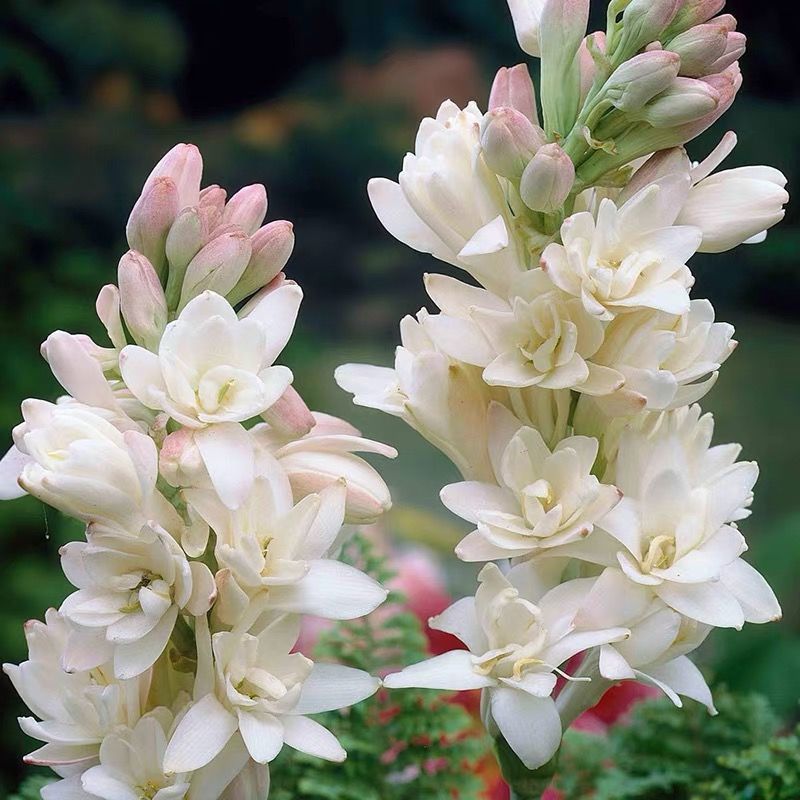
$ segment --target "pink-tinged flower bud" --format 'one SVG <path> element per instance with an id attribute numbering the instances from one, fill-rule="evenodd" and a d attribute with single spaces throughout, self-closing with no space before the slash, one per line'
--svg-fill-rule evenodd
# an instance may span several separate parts
<path id="1" fill-rule="evenodd" d="M 98 295 L 95 306 L 98 317 L 103 324 L 114 347 L 119 350 L 128 344 L 120 316 L 120 299 L 118 287 L 109 283 L 101 289 Z"/>
<path id="2" fill-rule="evenodd" d="M 199 195 L 198 209 L 202 218 L 205 229 L 209 234 L 214 232 L 214 230 L 221 222 L 227 196 L 227 192 L 219 186 L 215 184 L 203 189 Z"/>
<path id="3" fill-rule="evenodd" d="M 512 180 L 519 180 L 525 168 L 540 147 L 546 143 L 544 131 L 533 123 L 523 114 L 514 108 L 496 108 L 485 116 L 482 123 L 481 144 L 485 161 L 489 168 L 497 174 Z"/>
<path id="4" fill-rule="evenodd" d="M 266 188 L 261 184 L 255 184 L 245 187 L 231 197 L 223 211 L 222 218 L 222 224 L 236 224 L 248 235 L 254 234 L 262 223 L 267 213 L 267 197 Z"/>
<path id="5" fill-rule="evenodd" d="M 520 184 L 520 194 L 524 203 L 534 211 L 545 212 L 552 212 L 561 207 L 571 191 L 575 177 L 575 168 L 573 162 L 558 144 L 552 143 L 540 148 L 523 173 Z"/>
<path id="6" fill-rule="evenodd" d="M 678 54 L 681 60 L 680 75 L 688 77 L 696 78 L 719 71 L 711 69 L 712 65 L 725 53 L 728 33 L 724 27 L 712 22 L 696 26 L 681 34 L 668 43 L 669 51 Z"/>
<path id="7" fill-rule="evenodd" d="M 727 37 L 725 51 L 714 63 L 710 65 L 707 74 L 716 74 L 723 71 L 742 57 L 746 51 L 747 45 L 747 39 L 745 35 L 735 31 L 729 33 Z"/>
<path id="8" fill-rule="evenodd" d="M 189 301 L 208 289 L 224 296 L 231 291 L 239 280 L 251 256 L 251 246 L 249 238 L 239 230 L 218 235 L 202 248 L 189 264 L 187 268 L 180 297 L 179 310 L 183 309 Z"/>
<path id="9" fill-rule="evenodd" d="M 191 205 L 196 205 L 198 201 L 203 167 L 202 157 L 197 147 L 191 144 L 178 144 L 162 157 L 151 172 L 144 185 L 142 195 L 146 192 L 158 178 L 170 178 L 176 186 L 178 193 L 179 209 Z"/>
<path id="10" fill-rule="evenodd" d="M 538 124 L 538 115 L 534 85 L 526 64 L 519 64 L 511 68 L 502 67 L 497 73 L 492 86 L 489 101 L 489 111 L 501 108 L 512 108 L 523 114 L 533 123 Z"/>
<path id="11" fill-rule="evenodd" d="M 578 54 L 580 74 L 580 92 L 581 102 L 584 102 L 597 76 L 597 64 L 593 54 L 605 54 L 607 44 L 605 32 L 597 31 L 584 39 Z"/>
<path id="12" fill-rule="evenodd" d="M 720 102 L 720 93 L 713 87 L 702 80 L 680 77 L 675 79 L 670 87 L 647 105 L 637 117 L 656 128 L 668 128 L 683 125 L 702 118 L 716 109 Z"/>
<path id="13" fill-rule="evenodd" d="M 623 58 L 630 56 L 652 42 L 661 40 L 664 33 L 675 17 L 684 0 L 633 0 L 626 8 L 623 14 L 623 34 L 619 45 L 615 52 Z"/>
<path id="14" fill-rule="evenodd" d="M 234 305 L 257 292 L 272 281 L 281 271 L 288 261 L 294 248 L 295 238 L 292 222 L 279 220 L 267 224 L 261 228 L 251 237 L 252 253 L 249 263 L 237 284 L 228 296 L 229 301 Z"/>
<path id="15" fill-rule="evenodd" d="M 152 351 L 157 351 L 160 339 L 167 322 L 168 313 L 165 295 L 158 277 L 151 263 L 141 254 L 135 251 L 130 251 L 121 258 L 118 267 L 118 281 L 122 314 L 128 329 L 137 343 Z"/>
<path id="16" fill-rule="evenodd" d="M 540 40 L 540 34 L 541 16 L 547 0 L 508 0 L 508 4 L 512 17 L 518 41 L 522 50 L 529 55 L 539 57 L 541 53 Z"/>
<path id="17" fill-rule="evenodd" d="M 668 88 L 678 75 L 680 64 L 680 56 L 671 52 L 659 50 L 638 54 L 616 69 L 604 86 L 603 95 L 613 103 L 616 108 L 627 113 L 639 111 L 652 99 Z"/>
<path id="18" fill-rule="evenodd" d="M 182 428 L 165 436 L 159 455 L 159 472 L 169 485 L 177 488 L 189 486 L 206 485 L 209 481 L 206 468 L 199 450 L 194 439 L 194 430 L 187 428 Z"/>
<path id="19" fill-rule="evenodd" d="M 178 304 L 187 266 L 200 250 L 206 238 L 206 230 L 200 213 L 197 206 L 185 208 L 179 213 L 168 234 L 165 249 L 169 268 L 166 287 L 166 296 L 169 309 L 175 309 Z"/>
<path id="20" fill-rule="evenodd" d="M 701 134 L 717 121 L 732 105 L 742 84 L 742 77 L 738 62 L 727 68 L 722 73 L 705 77 L 702 81 L 718 93 L 720 99 L 715 109 L 699 119 L 684 126 L 679 127 L 680 134 L 683 142 L 687 142 Z"/>
<path id="21" fill-rule="evenodd" d="M 316 423 L 314 416 L 300 395 L 293 387 L 289 386 L 279 400 L 275 403 L 260 416 L 269 424 L 270 428 L 286 438 L 299 438 L 309 433 Z"/>
<path id="22" fill-rule="evenodd" d="M 670 175 L 689 174 L 692 167 L 691 162 L 683 147 L 674 147 L 654 153 L 634 174 L 632 178 L 622 191 L 616 201 L 619 206 L 651 184 L 657 183 L 662 179 Z"/>
<path id="23" fill-rule="evenodd" d="M 146 256 L 161 277 L 165 273 L 166 267 L 165 245 L 167 236 L 179 210 L 179 193 L 176 185 L 172 179 L 167 177 L 157 177 L 146 184 L 145 189 L 133 208 L 126 227 L 127 240 L 130 248 L 139 252 Z"/>
<path id="24" fill-rule="evenodd" d="M 682 6 L 676 15 L 670 27 L 670 34 L 674 36 L 700 24 L 707 22 L 717 15 L 725 7 L 725 0 L 684 0 Z"/>

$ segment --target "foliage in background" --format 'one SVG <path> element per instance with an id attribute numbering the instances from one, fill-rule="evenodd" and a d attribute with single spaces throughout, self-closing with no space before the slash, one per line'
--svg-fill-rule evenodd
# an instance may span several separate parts
<path id="1" fill-rule="evenodd" d="M 720 715 L 711 718 L 702 706 L 693 702 L 681 711 L 663 699 L 642 703 L 632 711 L 629 722 L 612 727 L 606 737 L 573 731 L 568 734 L 560 762 L 556 785 L 567 800 L 792 800 L 800 796 L 800 740 L 797 735 L 778 737 L 779 719 L 764 697 L 759 695 L 739 695 L 717 690 L 715 694 Z"/>

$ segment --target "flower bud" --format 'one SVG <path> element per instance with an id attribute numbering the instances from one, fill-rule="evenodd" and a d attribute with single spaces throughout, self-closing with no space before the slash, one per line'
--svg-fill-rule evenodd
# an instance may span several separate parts
<path id="1" fill-rule="evenodd" d="M 205 486 L 210 484 L 206 468 L 198 447 L 194 439 L 194 430 L 187 428 L 181 428 L 165 437 L 159 455 L 159 473 L 169 485 L 175 488 Z"/>
<path id="2" fill-rule="evenodd" d="M 229 302 L 233 305 L 254 294 L 272 281 L 281 271 L 288 261 L 294 248 L 295 238 L 292 222 L 278 219 L 262 227 L 251 237 L 252 255 L 243 274 L 234 288 L 228 295 Z"/>
<path id="3" fill-rule="evenodd" d="M 616 69 L 604 86 L 603 93 L 619 110 L 629 113 L 640 110 L 652 99 L 668 88 L 677 76 L 680 66 L 680 59 L 678 55 L 669 51 L 657 50 L 636 55 Z"/>
<path id="4" fill-rule="evenodd" d="M 572 127 L 577 117 L 580 98 L 580 73 L 577 55 L 586 33 L 589 13 L 589 0 L 548 0 L 541 11 L 541 98 L 545 130 L 549 135 L 557 133 L 565 136 Z"/>
<path id="5" fill-rule="evenodd" d="M 95 306 L 98 317 L 103 324 L 114 347 L 119 350 L 126 346 L 127 342 L 120 315 L 120 300 L 118 287 L 112 284 L 108 284 L 101 289 L 98 295 Z"/>
<path id="6" fill-rule="evenodd" d="M 724 27 L 711 22 L 706 24 L 696 26 L 679 35 L 668 44 L 668 50 L 680 56 L 680 75 L 695 78 L 710 74 L 716 71 L 709 68 L 725 53 L 727 41 L 727 32 Z"/>
<path id="7" fill-rule="evenodd" d="M 206 290 L 210 290 L 224 296 L 234 287 L 239 280 L 251 256 L 251 245 L 248 237 L 240 231 L 230 231 L 222 234 L 214 238 L 200 250 L 187 267 L 180 298 L 179 310 L 184 308 L 188 302 Z"/>
<path id="8" fill-rule="evenodd" d="M 267 209 L 267 196 L 265 187 L 261 184 L 254 184 L 245 187 L 231 197 L 224 209 L 222 215 L 222 224 L 236 224 L 248 235 L 255 233 L 263 222 Z"/>
<path id="9" fill-rule="evenodd" d="M 508 4 L 512 17 L 518 41 L 522 50 L 529 55 L 536 57 L 540 57 L 540 29 L 542 12 L 547 0 L 508 0 Z"/>
<path id="10" fill-rule="evenodd" d="M 534 211 L 545 212 L 552 212 L 561 207 L 572 189 L 575 177 L 575 168 L 573 162 L 558 144 L 552 143 L 540 148 L 523 173 L 520 185 L 520 194 L 526 205 Z"/>
<path id="11" fill-rule="evenodd" d="M 165 247 L 169 268 L 167 279 L 166 296 L 169 308 L 173 309 L 177 307 L 187 266 L 199 251 L 202 246 L 206 233 L 202 218 L 197 206 L 185 208 L 179 213 L 168 234 Z"/>
<path id="12" fill-rule="evenodd" d="M 141 254 L 135 251 L 130 251 L 121 258 L 118 268 L 118 281 L 122 314 L 129 331 L 137 343 L 152 351 L 157 351 L 160 339 L 167 322 L 168 313 L 165 295 L 158 277 L 151 263 Z"/>
<path id="13" fill-rule="evenodd" d="M 580 92 L 581 102 L 585 101 L 597 76 L 597 64 L 595 58 L 598 54 L 605 54 L 607 42 L 605 32 L 597 31 L 584 39 L 578 54 L 580 75 Z"/>
<path id="14" fill-rule="evenodd" d="M 670 175 L 681 174 L 689 175 L 692 167 L 691 162 L 683 147 L 674 147 L 656 152 L 636 171 L 615 202 L 620 206 L 648 185 L 653 184 Z"/>
<path id="15" fill-rule="evenodd" d="M 288 438 L 299 438 L 309 433 L 316 423 L 314 416 L 300 395 L 293 387 L 289 386 L 279 400 L 275 403 L 260 416 L 269 424 L 270 428 L 279 434 Z"/>
<path id="16" fill-rule="evenodd" d="M 168 233 L 178 213 L 180 205 L 179 192 L 175 183 L 170 177 L 157 177 L 145 184 L 145 189 L 133 208 L 126 227 L 127 240 L 130 248 L 143 254 L 151 263 L 159 276 L 163 276 L 166 269 L 165 244 Z"/>
<path id="17" fill-rule="evenodd" d="M 160 178 L 169 178 L 175 184 L 178 193 L 179 209 L 197 204 L 199 198 L 200 184 L 202 176 L 203 164 L 202 157 L 197 147 L 191 144 L 178 144 L 162 157 L 148 177 L 142 191 L 143 195 Z"/>
<path id="18" fill-rule="evenodd" d="M 698 79 L 678 77 L 674 80 L 671 86 L 643 109 L 637 117 L 657 128 L 668 128 L 682 125 L 702 118 L 716 109 L 720 101 L 719 92 L 707 83 Z"/>
<path id="19" fill-rule="evenodd" d="M 198 208 L 206 230 L 210 233 L 221 223 L 227 196 L 227 192 L 222 188 L 216 184 L 204 188 L 200 193 L 199 197 Z"/>
<path id="20" fill-rule="evenodd" d="M 669 30 L 671 37 L 679 34 L 697 25 L 707 22 L 718 14 L 725 7 L 725 0 L 684 0 L 682 6 L 674 18 Z"/>
<path id="21" fill-rule="evenodd" d="M 637 52 L 647 45 L 655 41 L 661 40 L 663 34 L 673 20 L 684 0 L 633 0 L 625 9 L 622 20 L 623 26 L 623 34 L 619 45 L 615 52 L 618 59 L 624 59 Z"/>
<path id="22" fill-rule="evenodd" d="M 518 180 L 538 149 L 547 142 L 544 132 L 523 114 L 512 108 L 507 107 L 494 109 L 484 117 L 482 124 L 481 144 L 485 160 L 490 169 L 497 174 L 512 180 Z"/>
<path id="23" fill-rule="evenodd" d="M 538 117 L 535 90 L 527 65 L 519 64 L 511 68 L 502 67 L 497 73 L 492 86 L 489 101 L 489 111 L 505 107 L 514 109 L 523 114 L 533 123 L 538 124 Z"/>
<path id="24" fill-rule="evenodd" d="M 725 50 L 721 56 L 713 63 L 709 66 L 707 74 L 716 74 L 722 72 L 742 57 L 746 51 L 747 43 L 747 39 L 745 35 L 736 31 L 728 33 Z"/>

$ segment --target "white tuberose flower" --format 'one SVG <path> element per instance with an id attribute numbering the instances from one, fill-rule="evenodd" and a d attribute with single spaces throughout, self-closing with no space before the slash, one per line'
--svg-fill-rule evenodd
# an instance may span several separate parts
<path id="1" fill-rule="evenodd" d="M 72 542 L 61 548 L 62 566 L 67 578 L 79 589 L 63 601 L 61 613 L 78 628 L 74 636 L 76 649 L 85 651 L 82 657 L 97 664 L 113 657 L 115 674 L 119 678 L 129 678 L 140 674 L 152 666 L 164 650 L 181 609 L 192 606 L 193 590 L 199 594 L 213 592 L 213 580 L 207 567 L 199 562 L 189 563 L 177 542 L 163 530 L 145 528 L 136 536 L 87 532 L 87 542 Z M 102 633 L 102 639 L 92 638 L 83 644 L 82 629 Z"/>
<path id="2" fill-rule="evenodd" d="M 60 773 L 91 765 L 96 761 L 101 742 L 117 726 L 135 724 L 146 699 L 149 688 L 149 680 L 146 675 L 132 681 L 116 682 L 110 664 L 87 670 L 64 671 L 63 661 L 70 630 L 65 620 L 53 608 L 46 613 L 45 622 L 29 621 L 24 628 L 29 651 L 29 659 L 20 665 L 4 664 L 3 668 L 26 705 L 41 721 L 28 717 L 20 718 L 20 725 L 25 733 L 46 743 L 25 758 L 27 763 L 50 766 Z"/>
<path id="3" fill-rule="evenodd" d="M 19 483 L 26 491 L 52 506 L 83 520 L 134 532 L 150 518 L 171 519 L 166 501 L 155 489 L 157 474 L 157 453 L 155 445 L 149 437 L 135 430 L 120 432 L 109 420 L 111 413 L 70 402 L 57 404 L 31 399 L 22 404 L 23 422 L 14 429 L 14 436 L 18 450 L 23 456 Z"/>
<path id="4" fill-rule="evenodd" d="M 475 597 L 463 598 L 430 622 L 432 627 L 453 634 L 467 645 L 468 650 L 456 650 L 409 667 L 385 679 L 384 684 L 390 688 L 413 687 L 458 690 L 483 689 L 487 691 L 489 713 L 509 745 L 528 769 L 536 769 L 549 761 L 558 748 L 561 738 L 561 721 L 551 694 L 556 684 L 558 667 L 574 655 L 599 645 L 624 639 L 630 632 L 622 627 L 592 631 L 577 631 L 573 621 L 574 609 L 565 610 L 559 599 L 559 587 L 548 593 L 529 562 L 513 568 L 505 578 L 495 564 L 488 564 L 479 575 L 480 585 Z"/>
<path id="5" fill-rule="evenodd" d="M 516 389 L 534 387 L 557 390 L 573 388 L 583 393 L 601 395 L 616 391 L 623 383 L 623 377 L 613 369 L 593 363 L 592 358 L 603 342 L 603 327 L 600 321 L 586 313 L 580 302 L 555 287 L 540 268 L 518 275 L 510 285 L 508 302 L 489 292 L 440 275 L 427 276 L 426 288 L 443 313 L 425 319 L 425 329 L 436 344 L 451 356 L 484 368 L 483 380 L 490 385 Z"/>
<path id="6" fill-rule="evenodd" d="M 101 744 L 99 755 L 99 765 L 91 767 L 80 778 L 81 786 L 89 797 L 104 800 L 131 800 L 141 798 L 149 800 L 183 800 L 189 791 L 191 776 L 184 774 L 165 774 L 162 764 L 167 745 L 167 738 L 174 718 L 168 708 L 159 707 L 145 715 L 131 728 L 121 728 L 108 735 Z"/>
<path id="7" fill-rule="evenodd" d="M 204 695 L 188 711 L 178 724 L 166 752 L 164 767 L 167 772 L 184 772 L 194 770 L 212 762 L 234 736 L 241 736 L 252 759 L 259 763 L 268 763 L 276 757 L 285 743 L 303 752 L 332 761 L 342 761 L 347 756 L 336 738 L 324 727 L 305 716 L 350 706 L 374 694 L 380 684 L 378 680 L 359 670 L 332 664 L 315 664 L 301 654 L 291 652 L 299 635 L 299 618 L 290 616 L 277 619 L 256 636 L 234 632 L 216 633 L 213 638 L 215 673 L 215 692 Z"/>
<path id="8" fill-rule="evenodd" d="M 552 243 L 543 252 L 542 265 L 554 283 L 565 292 L 581 299 L 586 311 L 599 319 L 610 320 L 617 314 L 639 308 L 650 308 L 681 315 L 689 309 L 688 291 L 694 280 L 685 262 L 699 249 L 702 235 L 698 227 L 674 225 L 689 181 L 688 176 L 675 175 L 669 180 L 647 186 L 618 208 L 612 200 L 606 198 L 601 201 L 596 218 L 589 212 L 580 212 L 565 220 L 561 232 L 563 244 Z"/>
<path id="9" fill-rule="evenodd" d="M 435 119 L 427 118 L 422 121 L 416 139 L 415 152 L 406 156 L 398 183 L 382 178 L 371 179 L 368 188 L 370 199 L 376 214 L 388 231 L 406 245 L 467 270 L 488 288 L 501 291 L 513 275 L 522 268 L 506 222 L 507 204 L 498 178 L 487 167 L 481 155 L 480 128 L 483 115 L 473 102 L 462 110 L 448 100 L 439 109 Z"/>
<path id="10" fill-rule="evenodd" d="M 214 423 L 241 422 L 257 416 L 278 400 L 291 382 L 292 374 L 287 368 L 271 366 L 287 341 L 294 323 L 294 313 L 277 318 L 278 324 L 270 328 L 254 319 L 240 319 L 224 297 L 207 290 L 190 302 L 176 320 L 168 325 L 161 340 L 158 355 L 138 346 L 128 346 L 120 353 L 120 367 L 125 383 L 146 407 L 161 410 L 186 427 L 201 428 Z"/>
<path id="11" fill-rule="evenodd" d="M 327 557 L 343 524 L 347 486 L 340 480 L 316 494 L 308 495 L 295 505 L 287 476 L 271 455 L 260 453 L 259 470 L 248 500 L 236 512 L 225 508 L 213 492 L 196 489 L 185 491 L 186 499 L 217 533 L 216 555 L 222 569 L 217 578 L 220 593 L 217 612 L 226 623 L 234 624 L 258 601 L 273 610 L 309 614 L 334 619 L 351 619 L 370 613 L 385 600 L 387 593 L 378 583 L 353 567 Z"/>
<path id="12" fill-rule="evenodd" d="M 527 556 L 584 538 L 592 532 L 595 523 L 619 501 L 621 494 L 615 487 L 602 484 L 591 473 L 598 453 L 598 441 L 592 437 L 574 436 L 561 440 L 551 452 L 536 429 L 520 426 L 509 412 L 496 403 L 490 409 L 490 447 L 497 483 L 461 482 L 444 487 L 441 493 L 442 502 L 453 512 L 478 526 L 456 548 L 457 555 L 465 561 L 483 561 Z"/>
<path id="13" fill-rule="evenodd" d="M 696 406 L 665 414 L 646 417 L 639 428 L 633 427 L 622 433 L 614 473 L 615 482 L 626 496 L 604 519 L 600 527 L 614 538 L 607 564 L 616 561 L 629 580 L 648 588 L 678 613 L 712 626 L 741 628 L 744 622 L 766 623 L 780 618 L 780 606 L 765 579 L 739 556 L 747 549 L 744 539 L 733 523 L 747 516 L 759 467 L 753 462 L 735 462 L 740 450 L 739 445 L 709 446 L 713 432 L 713 419 Z"/>

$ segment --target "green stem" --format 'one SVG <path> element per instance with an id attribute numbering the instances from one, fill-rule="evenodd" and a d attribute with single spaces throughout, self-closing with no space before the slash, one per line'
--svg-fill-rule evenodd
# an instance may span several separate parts
<path id="1" fill-rule="evenodd" d="M 556 771 L 557 761 L 557 755 L 550 762 L 535 770 L 529 770 L 521 762 L 502 736 L 498 736 L 495 740 L 495 751 L 504 779 L 511 789 L 511 800 L 540 800 L 542 794 L 551 784 Z"/>

